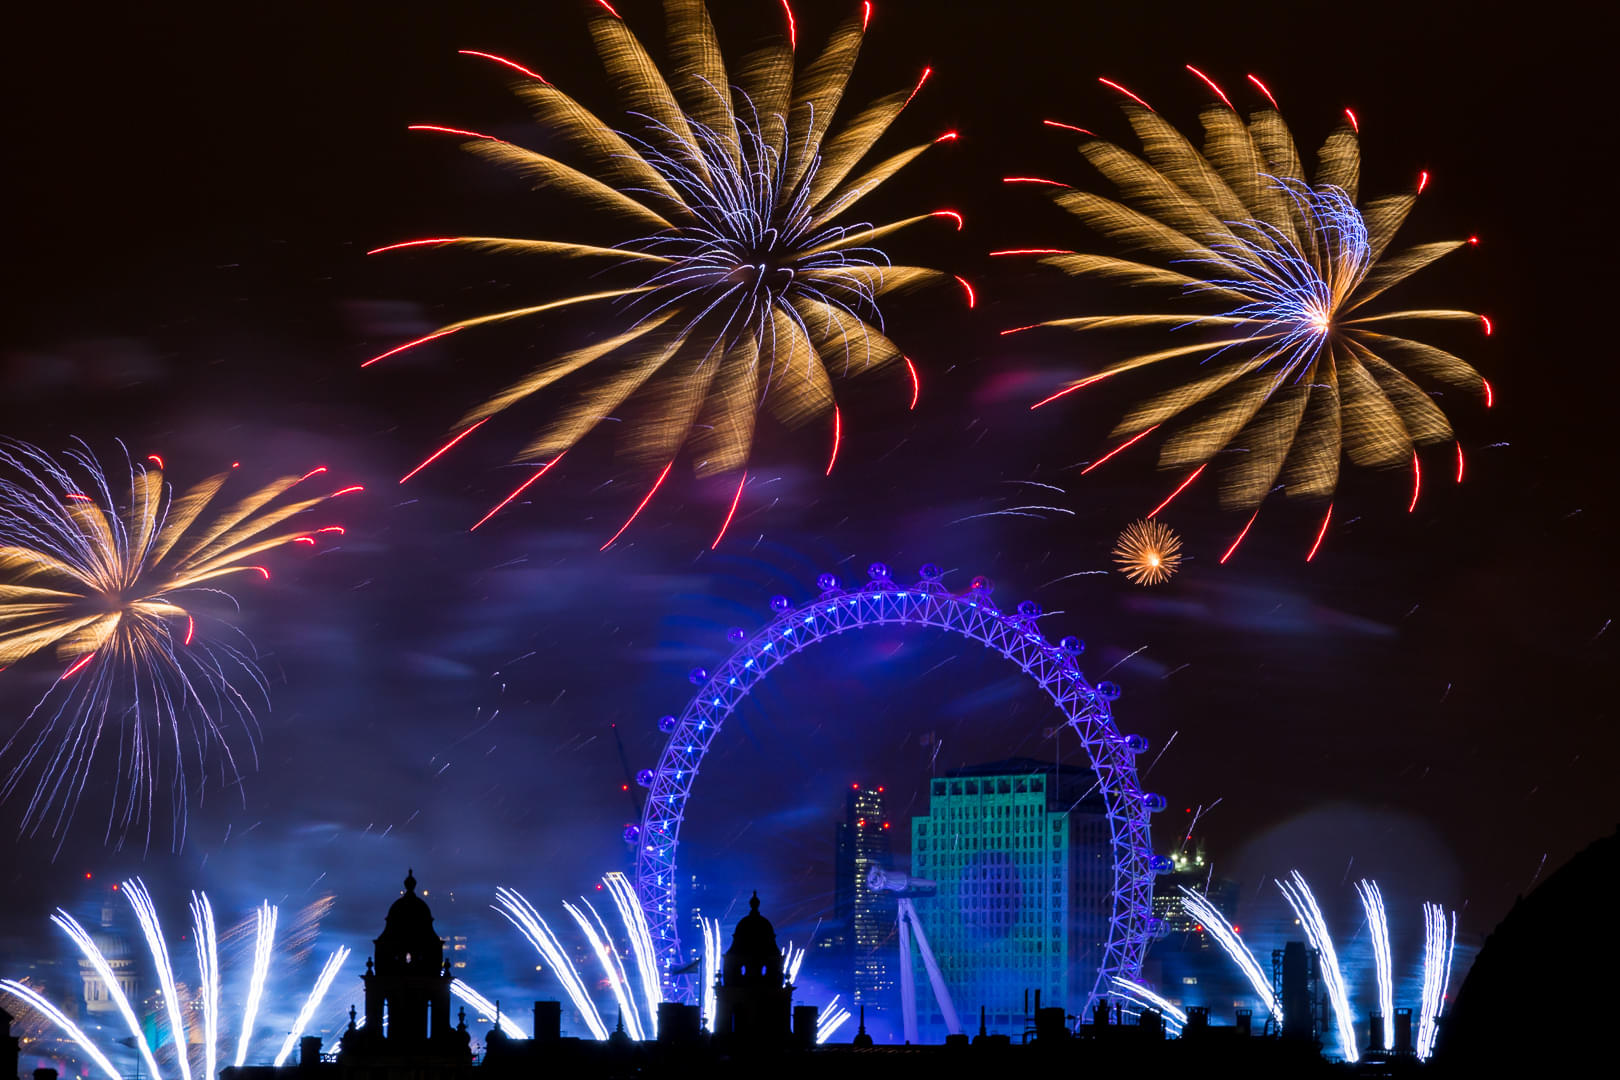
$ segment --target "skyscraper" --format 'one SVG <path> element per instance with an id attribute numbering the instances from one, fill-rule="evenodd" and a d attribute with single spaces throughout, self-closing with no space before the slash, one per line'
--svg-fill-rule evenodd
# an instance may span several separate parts
<path id="1" fill-rule="evenodd" d="M 1144 978 L 1176 1005 L 1204 1005 L 1220 1011 L 1233 1006 L 1255 1009 L 1257 1016 L 1264 1016 L 1264 1005 L 1256 999 L 1248 983 L 1197 918 L 1185 911 L 1181 886 L 1203 894 L 1230 922 L 1236 919 L 1239 889 L 1235 881 L 1217 875 L 1201 840 L 1190 854 L 1183 849 L 1172 854 L 1173 872 L 1154 878 L 1152 908 L 1160 924 L 1145 959 Z"/>
<path id="2" fill-rule="evenodd" d="M 845 794 L 845 818 L 837 826 L 835 878 L 835 927 L 826 940 L 827 954 L 843 957 L 837 966 L 847 972 L 853 1008 L 864 1005 L 869 1012 L 880 1012 L 890 1005 L 894 987 L 891 958 L 883 946 L 893 938 L 895 923 L 895 902 L 891 895 L 870 890 L 866 876 L 871 867 L 891 868 L 891 825 L 884 813 L 884 788 L 855 784 Z"/>
<path id="3" fill-rule="evenodd" d="M 1072 1014 L 1083 1008 L 1101 960 L 1112 906 L 1112 857 L 1104 805 L 1092 770 L 1029 759 L 1015 759 L 955 770 L 931 782 L 929 814 L 912 819 L 912 875 L 937 882 L 937 894 L 916 899 L 916 907 L 958 1012 L 966 1019 L 984 1006 L 989 1030 L 1016 1035 L 1023 1030 L 1025 992 L 1041 991 L 1043 1006 L 1061 1006 Z M 944 1019 L 925 992 L 919 992 L 919 1023 L 937 1029 Z M 917 971 L 919 986 L 927 986 L 923 972 Z"/>

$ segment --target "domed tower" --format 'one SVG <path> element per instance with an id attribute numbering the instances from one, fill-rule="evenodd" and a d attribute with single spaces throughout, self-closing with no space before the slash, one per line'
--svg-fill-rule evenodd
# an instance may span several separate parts
<path id="1" fill-rule="evenodd" d="M 114 927 L 115 904 L 110 892 L 103 901 L 99 928 L 91 933 L 92 940 L 106 960 L 119 988 L 130 1002 L 140 1002 L 142 997 L 135 951 L 126 937 Z M 104 981 L 88 959 L 81 957 L 80 966 L 86 1015 L 96 1018 L 116 1012 L 116 1004 Z"/>
<path id="2" fill-rule="evenodd" d="M 374 954 L 363 977 L 366 1026 L 348 1031 L 342 1040 L 345 1058 L 354 1050 L 365 1056 L 407 1056 L 416 1060 L 435 1058 L 466 1063 L 471 1059 L 467 1032 L 453 1023 L 451 1009 L 451 985 L 454 980 L 444 956 L 444 943 L 436 930 L 429 905 L 415 893 L 417 881 L 409 870 L 404 881 L 404 893 L 390 906 L 381 935 L 374 940 Z M 384 1009 L 387 1013 L 387 1029 L 384 1035 Z"/>
<path id="3" fill-rule="evenodd" d="M 782 953 L 777 941 L 773 925 L 759 912 L 760 902 L 756 892 L 750 900 L 750 911 L 736 926 L 731 944 L 723 958 L 722 971 L 716 993 L 715 1035 L 735 1046 L 765 1047 L 785 1044 L 790 1039 L 792 986 L 784 982 Z"/>

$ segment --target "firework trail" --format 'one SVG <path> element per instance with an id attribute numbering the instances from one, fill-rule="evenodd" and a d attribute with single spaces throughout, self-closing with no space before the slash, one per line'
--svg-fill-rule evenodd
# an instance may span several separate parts
<path id="1" fill-rule="evenodd" d="M 220 972 L 218 940 L 212 906 L 206 895 L 193 890 L 191 905 L 193 920 L 193 936 L 197 953 L 204 1032 L 204 1079 L 211 1080 L 216 1074 L 220 997 Z"/>
<path id="2" fill-rule="evenodd" d="M 1280 1026 L 1283 1018 L 1282 1010 L 1270 981 L 1264 974 L 1252 953 L 1222 914 L 1206 897 L 1182 885 L 1183 906 L 1191 912 L 1198 921 L 1215 936 L 1216 940 L 1242 971 L 1273 1020 Z"/>
<path id="3" fill-rule="evenodd" d="M 1170 362 L 1189 364 L 1187 378 L 1131 409 L 1112 433 L 1132 440 L 1195 410 L 1160 446 L 1161 469 L 1200 470 L 1225 448 L 1241 449 L 1223 475 L 1219 498 L 1226 507 L 1253 511 L 1279 484 L 1288 496 L 1327 500 L 1336 489 L 1341 456 L 1363 467 L 1416 466 L 1415 448 L 1454 439 L 1448 419 L 1419 382 L 1474 390 L 1490 406 L 1490 385 L 1464 360 L 1431 344 L 1390 332 L 1407 322 L 1465 321 L 1491 333 L 1490 322 L 1474 312 L 1433 308 L 1394 310 L 1369 305 L 1419 270 L 1478 239 L 1419 244 L 1388 256 L 1387 250 L 1428 180 L 1424 172 L 1414 191 L 1358 204 L 1360 153 L 1355 123 L 1349 114 L 1320 149 L 1314 179 L 1307 183 L 1292 135 L 1272 102 L 1244 119 L 1228 102 L 1203 110 L 1203 152 L 1132 94 L 1123 109 L 1143 147 L 1140 157 L 1087 132 L 1079 150 L 1119 190 L 1119 202 L 1049 180 L 1044 187 L 1061 207 L 1144 261 L 1053 249 L 1022 249 L 994 254 L 1030 254 L 1063 272 L 1165 291 L 1166 305 L 1149 313 L 1058 318 L 1034 325 L 1087 331 L 1131 330 L 1170 331 L 1176 339 L 1163 348 L 1122 359 L 1062 388 L 1038 406 L 1120 373 Z"/>
<path id="4" fill-rule="evenodd" d="M 1113 552 L 1116 562 L 1129 580 L 1136 584 L 1152 586 L 1165 582 L 1178 570 L 1181 559 L 1181 540 L 1171 529 L 1157 520 L 1147 519 L 1134 522 L 1121 533 Z"/>
<path id="5" fill-rule="evenodd" d="M 177 1061 L 183 1080 L 192 1080 L 189 1058 L 185 1050 L 187 1029 L 182 1016 L 170 955 L 151 896 L 141 880 L 137 878 L 123 882 L 123 892 L 136 915 L 156 967 L 164 1004 L 170 1023 L 170 1030 L 177 1049 Z"/>
<path id="6" fill-rule="evenodd" d="M 262 999 L 265 982 L 269 970 L 279 909 L 264 901 L 257 910 L 255 920 L 254 956 L 248 993 L 234 1065 L 239 1068 L 244 1064 Z"/>
<path id="7" fill-rule="evenodd" d="M 350 953 L 348 947 L 341 947 L 330 956 L 317 979 L 315 985 L 300 1011 L 296 1020 L 274 1060 L 273 1065 L 279 1069 L 295 1047 L 312 1017 Z"/>
<path id="8" fill-rule="evenodd" d="M 611 937 L 595 908 L 581 897 L 581 902 L 595 920 L 602 933 L 598 936 L 597 930 L 579 909 L 567 901 L 563 901 L 564 908 L 574 920 L 586 938 L 604 971 L 632 1039 L 640 1041 L 645 1038 L 639 1011 L 629 990 L 628 980 L 617 950 L 613 946 Z"/>
<path id="9" fill-rule="evenodd" d="M 529 1037 L 518 1024 L 500 1010 L 496 1004 L 460 979 L 456 979 L 451 986 L 452 993 L 479 1012 L 497 1022 L 502 1033 L 512 1039 L 525 1039 Z"/>
<path id="10" fill-rule="evenodd" d="M 519 75 L 512 89 L 533 112 L 544 138 L 573 164 L 492 136 L 426 124 L 418 129 L 461 136 L 465 150 L 522 174 L 535 188 L 555 188 L 616 223 L 616 241 L 604 246 L 536 239 L 453 235 L 386 245 L 372 253 L 457 247 L 506 255 L 594 261 L 618 276 L 610 287 L 462 319 L 388 350 L 367 364 L 461 331 L 601 302 L 614 306 L 614 330 L 593 343 L 547 360 L 461 417 L 437 457 L 487 420 L 561 382 L 563 400 L 518 457 L 553 462 L 627 402 L 633 414 L 621 429 L 630 457 L 646 468 L 666 467 L 689 445 L 700 477 L 740 471 L 748 462 L 759 406 L 784 425 L 797 426 L 836 411 L 831 378 L 878 370 L 904 359 L 884 332 L 878 300 L 887 294 L 952 277 L 923 267 L 893 265 L 876 242 L 900 229 L 938 219 L 963 224 L 955 211 L 921 213 L 884 224 L 839 223 L 858 202 L 935 144 L 956 139 L 954 131 L 911 147 L 855 172 L 923 83 L 876 100 L 833 129 L 864 35 L 870 6 L 842 21 L 813 63 L 796 65 L 795 35 L 771 41 L 729 72 L 702 0 L 665 0 L 669 72 L 661 72 L 631 30 L 605 3 L 592 13 L 590 30 L 597 51 L 626 108 L 619 131 L 532 71 L 504 58 L 467 51 Z M 902 388 L 914 397 L 917 385 L 911 373 Z"/>
<path id="11" fill-rule="evenodd" d="M 703 1024 L 707 1031 L 713 1032 L 717 1013 L 717 998 L 716 987 L 720 970 L 723 947 L 722 933 L 718 918 L 702 920 L 704 947 L 702 960 L 703 984 Z"/>
<path id="12" fill-rule="evenodd" d="M 270 576 L 250 559 L 342 528 L 277 530 L 280 525 L 333 497 L 326 494 L 288 501 L 281 497 L 325 468 L 268 483 L 207 520 L 203 516 L 230 476 L 223 472 L 176 496 L 165 483 L 160 458 L 137 463 L 125 455 L 118 482 L 83 443 L 57 458 L 24 442 L 0 441 L 0 671 L 48 651 L 66 668 L 0 750 L 11 766 L 0 784 L 0 800 L 26 787 L 29 773 L 38 772 L 20 827 L 31 836 L 46 826 L 64 837 L 104 743 L 116 754 L 119 770 L 110 787 L 107 834 L 124 834 L 145 816 L 150 843 L 152 811 L 166 763 L 174 770 L 168 781 L 174 847 L 183 841 L 190 757 L 201 773 L 217 744 L 225 780 L 241 779 L 225 724 L 228 713 L 247 734 L 248 747 L 256 755 L 254 715 L 245 688 L 262 700 L 267 686 L 248 648 L 204 631 L 213 617 L 210 609 L 236 603 L 219 584 L 242 574 Z"/>
<path id="13" fill-rule="evenodd" d="M 0 980 L 0 990 L 10 993 L 23 1000 L 52 1021 L 112 1080 L 123 1080 L 122 1075 L 76 1024 L 46 999 L 26 984 L 10 979 Z"/>
<path id="14" fill-rule="evenodd" d="M 130 1030 L 132 1041 L 143 1057 L 152 1080 L 162 1080 L 162 1073 L 146 1040 L 140 1023 L 108 962 L 87 931 L 70 915 L 59 907 L 50 920 L 68 935 L 94 969 Z"/>
<path id="15" fill-rule="evenodd" d="M 1420 1060 L 1427 1060 L 1433 1052 L 1439 1018 L 1444 1006 L 1455 942 L 1456 914 L 1452 913 L 1448 935 L 1446 915 L 1440 904 L 1425 903 L 1423 907 L 1425 930 L 1425 949 L 1420 1014 L 1416 1051 Z"/>
<path id="16" fill-rule="evenodd" d="M 1322 980 L 1333 1008 L 1338 1033 L 1339 1049 L 1352 1065 L 1360 1059 L 1355 1030 L 1355 1020 L 1348 998 L 1346 986 L 1333 943 L 1313 894 L 1302 875 L 1296 870 L 1291 872 L 1289 882 L 1275 881 L 1304 928 L 1312 948 L 1317 949 Z"/>
<path id="17" fill-rule="evenodd" d="M 1188 1019 L 1186 1013 L 1161 996 L 1144 985 L 1131 980 L 1116 976 L 1113 980 L 1126 997 L 1142 1005 L 1156 1009 L 1179 1028 L 1185 1027 Z"/>
<path id="18" fill-rule="evenodd" d="M 594 1038 L 600 1041 L 608 1039 L 608 1032 L 577 971 L 562 949 L 554 934 L 529 901 L 514 890 L 502 887 L 497 889 L 497 910 L 525 936 L 555 972 L 576 1011 L 583 1017 Z"/>
<path id="19" fill-rule="evenodd" d="M 202 1080 L 213 1075 L 218 1065 L 218 1038 L 222 1022 L 220 949 L 213 908 L 206 894 L 193 891 L 191 900 L 192 930 L 198 961 L 200 993 L 183 1002 L 154 902 L 143 882 L 132 878 L 119 886 L 138 920 L 157 974 L 181 1077 L 191 1076 L 190 1050 L 193 1034 L 200 1034 Z M 50 920 L 70 938 L 101 981 L 131 1034 L 125 1043 L 136 1048 L 151 1080 L 163 1080 L 163 1075 L 141 1023 L 105 957 L 88 931 L 60 908 Z M 257 909 L 253 969 L 235 1062 L 245 1061 L 269 968 L 278 910 L 266 902 Z M 297 1024 L 277 1061 L 283 1061 L 309 1022 L 350 952 L 344 947 L 329 959 L 303 1007 Z M 88 1057 L 116 1077 L 117 1072 L 83 1032 L 54 1009 L 40 1007 L 40 1012 L 84 1051 Z M 38 1008 L 37 995 L 21 983 L 7 979 L 0 986 Z M 201 1033 L 193 1033 L 184 1021 L 185 1012 L 193 1008 L 201 1015 Z"/>
<path id="20" fill-rule="evenodd" d="M 611 872 L 602 879 L 618 911 L 622 923 L 626 928 L 640 977 L 652 1037 L 656 1038 L 658 1033 L 657 1006 L 662 1000 L 662 987 L 653 944 L 644 911 L 628 878 L 620 872 Z"/>
<path id="21" fill-rule="evenodd" d="M 1386 911 L 1381 892 L 1375 882 L 1364 879 L 1357 883 L 1356 889 L 1367 917 L 1372 942 L 1379 995 L 1379 1007 L 1384 1020 L 1383 1045 L 1380 1049 L 1387 1051 L 1393 1049 L 1393 978 L 1389 926 Z"/>
<path id="22" fill-rule="evenodd" d="M 840 995 L 835 995 L 821 1011 L 818 1022 L 816 1040 L 818 1044 L 825 1044 L 839 1028 L 851 1018 L 850 1011 L 839 1004 Z"/>
<path id="23" fill-rule="evenodd" d="M 803 947 L 795 949 L 791 940 L 782 949 L 784 980 L 785 984 L 793 984 L 797 983 L 798 973 L 808 951 Z"/>
<path id="24" fill-rule="evenodd" d="M 663 986 L 644 913 L 629 881 L 622 873 L 613 872 L 601 879 L 618 910 L 628 948 L 621 951 L 603 919 L 592 904 L 582 896 L 578 905 L 564 900 L 563 907 L 583 935 L 620 1010 L 627 1033 L 635 1040 L 656 1038 L 656 1012 L 664 999 Z M 609 1033 L 582 977 L 556 936 L 531 903 L 516 890 L 498 888 L 496 909 L 524 935 L 556 974 L 560 983 L 596 1040 L 606 1040 Z M 718 919 L 701 919 L 704 940 L 701 967 L 703 984 L 702 1023 L 712 1033 L 716 1009 L 715 985 L 721 966 L 723 935 Z M 784 986 L 795 982 L 808 950 L 789 944 L 783 950 Z M 645 1011 L 639 1005 L 624 955 L 629 954 L 641 985 Z M 494 1008 L 485 1001 L 475 1005 L 492 1014 Z"/>

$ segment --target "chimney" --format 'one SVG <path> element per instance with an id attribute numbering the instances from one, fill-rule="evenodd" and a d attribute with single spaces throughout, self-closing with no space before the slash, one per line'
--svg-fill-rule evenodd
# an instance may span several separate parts
<path id="1" fill-rule="evenodd" d="M 1381 1013 L 1372 1013 L 1369 1020 L 1369 1050 L 1373 1052 L 1379 1052 L 1383 1050 L 1384 1046 L 1385 1018 Z"/>
<path id="2" fill-rule="evenodd" d="M 1396 1008 L 1395 1013 L 1394 1044 L 1394 1053 L 1399 1054 L 1409 1054 L 1413 1053 L 1412 1024 L 1412 1010 L 1408 1008 Z"/>
<path id="3" fill-rule="evenodd" d="M 535 1001 L 533 1007 L 534 1022 L 533 1037 L 537 1043 L 546 1044 L 555 1043 L 560 1040 L 561 1016 L 560 1002 L 555 1001 Z"/>
<path id="4" fill-rule="evenodd" d="M 817 1033 L 819 1013 L 819 1007 L 812 1005 L 797 1005 L 792 1009 L 792 1030 L 795 1044 L 805 1049 L 813 1048 L 817 1043 Z"/>
<path id="5" fill-rule="evenodd" d="M 33 1069 L 33 1080 L 57 1080 L 58 1072 L 54 1068 L 44 1067 Z"/>
<path id="6" fill-rule="evenodd" d="M 1253 1016 L 1252 1009 L 1240 1008 L 1235 1011 L 1235 1025 L 1239 1037 L 1246 1038 L 1252 1036 Z"/>
<path id="7" fill-rule="evenodd" d="M 1035 1014 L 1035 1023 L 1036 1039 L 1038 1043 L 1056 1043 L 1064 1040 L 1069 1036 L 1064 1011 L 1061 1007 L 1049 1007 L 1047 1008 L 1038 1008 Z"/>
<path id="8" fill-rule="evenodd" d="M 1206 1034 L 1209 1028 L 1209 1008 L 1205 1006 L 1189 1006 L 1186 1011 L 1188 1019 L 1185 1028 L 1185 1034 L 1196 1036 Z"/>
<path id="9" fill-rule="evenodd" d="M 317 1036 L 305 1036 L 300 1039 L 299 1046 L 299 1069 L 304 1070 L 310 1070 L 316 1068 L 320 1063 L 321 1057 L 322 1039 Z"/>

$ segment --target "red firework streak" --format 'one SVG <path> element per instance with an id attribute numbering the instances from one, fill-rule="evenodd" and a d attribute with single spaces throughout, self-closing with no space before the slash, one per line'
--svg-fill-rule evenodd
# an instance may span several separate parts
<path id="1" fill-rule="evenodd" d="M 1207 463 L 1201 465 L 1188 476 L 1170 495 L 1147 515 L 1147 519 L 1152 519 L 1163 510 L 1183 491 L 1192 484 L 1207 467 Z"/>
<path id="2" fill-rule="evenodd" d="M 399 483 L 403 484 L 419 473 L 489 420 L 491 417 L 485 417 L 463 430 L 400 479 Z"/>
<path id="3" fill-rule="evenodd" d="M 711 550 L 716 550 L 728 529 L 737 511 L 746 481 L 747 473 L 745 469 L 740 479 L 732 502 L 718 534 L 711 546 Z"/>
<path id="4" fill-rule="evenodd" d="M 836 405 L 834 411 L 833 439 L 830 459 L 824 475 L 830 476 L 836 462 L 841 442 L 841 413 Z"/>
<path id="5" fill-rule="evenodd" d="M 1316 555 L 1324 539 L 1331 519 L 1333 506 L 1330 502 L 1314 542 L 1306 558 L 1306 562 L 1312 561 Z"/>
<path id="6" fill-rule="evenodd" d="M 489 520 L 552 469 L 566 455 L 559 453 L 552 461 L 548 463 L 532 476 L 527 479 L 470 528 L 469 532 L 474 531 Z"/>
<path id="7" fill-rule="evenodd" d="M 1147 436 L 1160 425 L 1155 425 L 1133 436 L 1106 454 L 1100 459 L 1080 471 L 1082 476 L 1106 463 L 1111 458 Z"/>
<path id="8" fill-rule="evenodd" d="M 598 550 L 603 552 L 616 541 L 629 527 L 650 502 L 668 475 L 674 463 L 672 459 L 664 468 L 648 493 L 619 530 Z"/>
<path id="9" fill-rule="evenodd" d="M 1219 564 L 1224 565 L 1231 557 L 1246 536 L 1258 516 L 1259 510 L 1257 509 L 1228 549 L 1220 558 Z"/>

